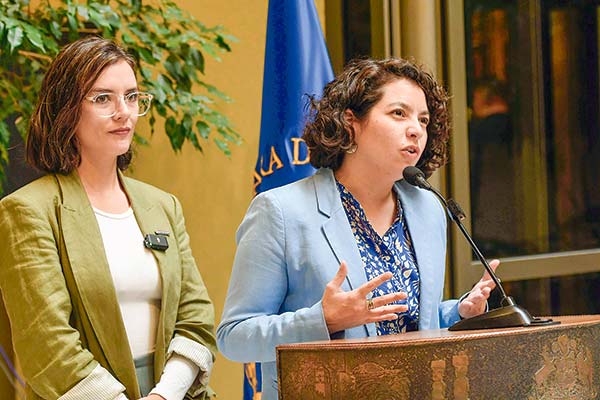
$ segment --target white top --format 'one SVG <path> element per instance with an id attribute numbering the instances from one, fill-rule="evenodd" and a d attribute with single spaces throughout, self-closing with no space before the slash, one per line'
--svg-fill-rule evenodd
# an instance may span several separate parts
<path id="1" fill-rule="evenodd" d="M 136 358 L 155 351 L 156 334 L 160 311 L 162 292 L 159 270 L 152 252 L 144 247 L 142 234 L 131 208 L 122 214 L 112 214 L 93 208 L 98 222 L 110 271 L 112 276 L 121 312 L 133 357 Z M 175 336 L 171 341 L 166 357 L 167 361 L 160 379 L 151 392 L 170 400 L 181 400 L 193 385 L 199 385 L 194 391 L 193 395 L 207 385 L 212 367 L 212 355 L 206 347 L 185 337 Z M 106 370 L 99 365 L 90 374 L 62 396 L 58 400 L 76 400 L 84 398 L 103 400 L 128 400 L 124 393 L 125 387 Z"/>
<path id="2" fill-rule="evenodd" d="M 156 336 L 161 304 L 162 290 L 160 277 L 157 263 L 151 251 L 143 246 L 143 236 L 131 208 L 121 214 L 112 214 L 93 208 L 100 228 L 108 263 L 113 280 L 122 316 L 133 358 L 137 358 L 155 352 Z"/>

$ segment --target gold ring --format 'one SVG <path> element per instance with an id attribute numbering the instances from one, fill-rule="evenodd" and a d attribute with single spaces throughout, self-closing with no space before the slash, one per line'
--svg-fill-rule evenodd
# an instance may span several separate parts
<path id="1" fill-rule="evenodd" d="M 367 298 L 366 300 L 366 304 L 367 308 L 369 311 L 373 309 L 374 307 L 374 303 L 372 298 Z"/>

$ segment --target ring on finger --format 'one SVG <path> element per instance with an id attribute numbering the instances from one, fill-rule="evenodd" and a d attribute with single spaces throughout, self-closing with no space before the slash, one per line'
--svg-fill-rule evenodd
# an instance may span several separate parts
<path id="1" fill-rule="evenodd" d="M 369 311 L 373 309 L 374 307 L 374 303 L 372 298 L 367 298 L 366 301 L 366 306 Z"/>

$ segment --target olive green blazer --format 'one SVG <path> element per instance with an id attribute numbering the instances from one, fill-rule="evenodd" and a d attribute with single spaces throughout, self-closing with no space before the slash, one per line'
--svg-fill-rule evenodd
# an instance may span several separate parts
<path id="1" fill-rule="evenodd" d="M 13 344 L 26 381 L 28 399 L 56 399 L 86 377 L 100 364 L 125 386 L 128 398 L 137 400 L 140 396 L 134 365 L 96 218 L 76 172 L 69 175 L 49 175 L 39 179 L 0 200 L 0 286 L 11 325 Z M 179 336 L 204 344 L 215 355 L 214 310 L 192 255 L 180 205 L 175 197 L 151 186 L 118 174 L 129 199 L 143 235 L 159 230 L 170 232 L 169 247 L 165 252 L 153 250 L 162 278 L 162 302 L 158 327 L 155 360 L 155 382 L 161 377 L 171 340 Z M 205 398 L 208 392 L 204 390 L 186 398 Z"/>

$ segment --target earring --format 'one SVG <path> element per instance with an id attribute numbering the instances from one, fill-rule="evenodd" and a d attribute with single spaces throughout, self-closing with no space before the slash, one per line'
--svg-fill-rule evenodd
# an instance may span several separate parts
<path id="1" fill-rule="evenodd" d="M 347 154 L 352 154 L 356 152 L 357 148 L 358 147 L 356 143 L 353 143 L 346 151 Z"/>

